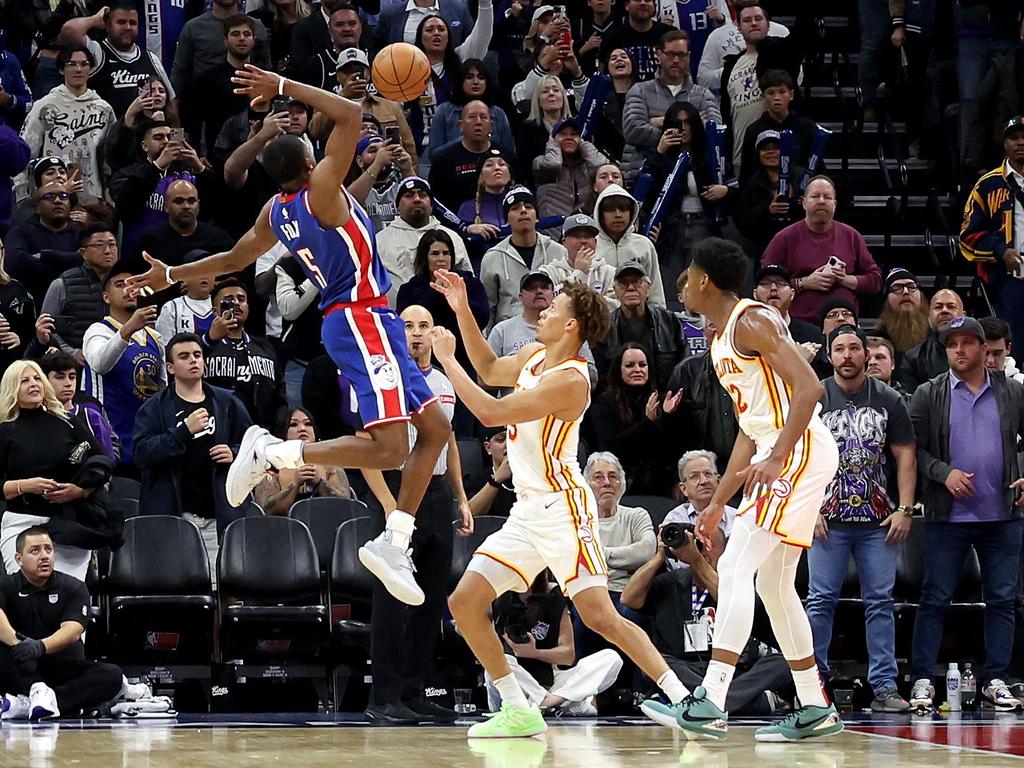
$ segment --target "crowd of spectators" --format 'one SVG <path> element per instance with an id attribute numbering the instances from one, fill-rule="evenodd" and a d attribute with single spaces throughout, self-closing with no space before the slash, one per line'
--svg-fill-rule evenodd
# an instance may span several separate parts
<path id="1" fill-rule="evenodd" d="M 383 500 L 370 482 L 342 468 L 309 466 L 266 479 L 242 510 L 227 505 L 222 482 L 244 429 L 254 422 L 283 436 L 311 440 L 355 433 L 361 426 L 347 387 L 323 351 L 316 287 L 280 245 L 242 273 L 192 281 L 150 296 L 131 296 L 124 281 L 143 269 L 143 252 L 176 266 L 231 247 L 276 189 L 261 162 L 266 145 L 280 135 L 297 136 L 320 158 L 331 124 L 307 105 L 286 97 L 251 106 L 233 92 L 233 71 L 249 63 L 342 95 L 362 105 L 360 137 L 345 186 L 374 222 L 377 251 L 392 280 L 389 306 L 460 334 L 453 313 L 431 285 L 439 267 L 465 278 L 474 317 L 497 355 L 512 354 L 535 339 L 538 318 L 565 284 L 583 282 L 605 296 L 613 321 L 608 339 L 585 351 L 594 391 L 583 432 L 617 606 L 641 617 L 681 679 L 696 679 L 712 628 L 706 612 L 717 596 L 716 557 L 697 550 L 691 537 L 667 545 L 643 507 L 621 502 L 625 495 L 673 499 L 668 523 L 692 523 L 724 472 L 738 425 L 706 351 L 717 330 L 681 303 L 691 248 L 710 234 L 739 241 L 751 259 L 750 295 L 777 309 L 826 388 L 821 407 L 843 457 L 810 552 L 810 612 L 823 671 L 846 559 L 855 558 L 867 612 L 869 678 L 879 710 L 904 710 L 892 654 L 892 598 L 896 553 L 911 526 L 923 526 L 929 551 L 914 643 L 912 704 L 929 700 L 943 615 L 969 544 L 977 548 L 983 572 L 988 666 L 983 693 L 1004 709 L 1016 702 L 1007 687 L 1022 533 L 1016 437 L 1024 435 L 1024 395 L 1011 346 L 1024 332 L 1024 68 L 1024 3 L 957 0 L 860 0 L 859 117 L 870 122 L 903 79 L 911 156 L 939 158 L 938 132 L 925 130 L 938 100 L 929 77 L 950 61 L 957 81 L 956 176 L 965 205 L 962 256 L 978 268 L 997 316 L 974 321 L 957 290 L 934 290 L 903 264 L 879 264 L 862 232 L 843 221 L 848 196 L 812 159 L 817 124 L 800 15 L 791 29 L 773 20 L 773 0 L 713 0 L 696 13 L 675 2 L 578 0 L 559 7 L 526 0 L 249 1 L 215 0 L 206 11 L 151 26 L 134 0 L 35 3 L 7 0 L 0 40 L 0 468 L 5 500 L 0 546 L 9 572 L 19 532 L 50 522 L 59 569 L 81 577 L 92 550 L 118 541 L 94 514 L 111 475 L 139 479 L 144 513 L 182 515 L 200 527 L 212 564 L 223 529 L 239 515 L 284 515 L 295 501 L 317 495 Z M 509 611 L 560 631 L 507 645 L 538 704 L 582 714 L 619 673 L 622 661 L 592 644 L 551 584 L 540 581 L 495 612 L 506 629 Z M 503 430 L 486 430 L 457 402 L 450 417 L 459 440 L 478 440 L 489 479 L 480 487 L 450 489 L 466 515 L 506 515 L 514 499 Z M 418 46 L 432 67 L 425 93 L 405 105 L 382 98 L 369 78 L 375 54 L 396 41 Z M 790 694 L 770 633 L 762 630 L 748 651 L 735 705 L 768 712 Z M 578 660 L 573 675 L 538 671 Z"/>

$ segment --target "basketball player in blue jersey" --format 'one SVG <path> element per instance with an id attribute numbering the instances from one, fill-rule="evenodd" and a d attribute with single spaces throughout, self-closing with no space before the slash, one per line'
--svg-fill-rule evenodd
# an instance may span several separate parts
<path id="1" fill-rule="evenodd" d="M 265 205 L 256 222 L 229 252 L 216 254 L 190 264 L 170 267 L 144 253 L 151 270 L 131 280 L 133 291 L 148 286 L 159 291 L 179 281 L 236 272 L 250 265 L 278 242 L 284 243 L 321 294 L 320 308 L 324 313 L 322 340 L 332 360 L 353 385 L 367 437 L 349 436 L 322 442 L 280 441 L 258 425 L 247 430 L 227 477 L 228 501 L 238 507 L 267 472 L 313 464 L 384 470 L 405 465 L 396 509 L 388 514 L 384 532 L 360 549 L 360 560 L 396 598 L 410 605 L 423 604 L 424 596 L 414 577 L 408 547 L 415 525 L 414 516 L 432 476 L 433 469 L 451 428 L 422 374 L 407 352 L 403 323 L 386 303 L 391 281 L 377 254 L 371 220 L 342 185 L 360 136 L 361 105 L 329 92 L 289 80 L 247 64 L 235 74 L 236 93 L 248 95 L 254 107 L 280 95 L 294 97 L 325 115 L 334 124 L 321 161 L 317 164 L 304 141 L 286 134 L 272 141 L 263 152 L 261 164 L 282 190 Z M 417 431 L 417 441 L 409 451 L 407 424 L 411 420 Z"/>

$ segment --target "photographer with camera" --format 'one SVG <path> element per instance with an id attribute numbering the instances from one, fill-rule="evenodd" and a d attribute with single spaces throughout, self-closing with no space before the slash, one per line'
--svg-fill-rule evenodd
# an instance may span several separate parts
<path id="1" fill-rule="evenodd" d="M 514 676 L 530 703 L 549 713 L 561 716 L 592 716 L 597 714 L 593 698 L 613 684 L 622 668 L 622 659 L 615 650 L 605 649 L 576 661 L 574 634 L 567 600 L 546 568 L 535 579 L 528 590 L 520 593 L 506 592 L 493 603 L 493 621 L 504 646 L 506 658 Z M 490 676 L 485 673 L 489 709 L 495 713 L 501 708 L 501 697 Z"/>
<path id="2" fill-rule="evenodd" d="M 653 617 L 653 642 L 670 667 L 688 689 L 693 690 L 702 683 L 710 657 L 718 593 L 717 563 L 726 545 L 726 537 L 722 526 L 714 531 L 714 548 L 710 551 L 695 539 L 692 523 L 663 523 L 659 530 L 657 552 L 631 578 L 621 596 L 622 605 Z M 795 692 L 788 665 L 782 654 L 770 647 L 775 642 L 766 613 L 758 598 L 756 605 L 753 634 L 742 654 L 727 699 L 728 711 L 749 714 L 769 714 L 775 710 L 779 698 L 791 700 Z"/>
<path id="3" fill-rule="evenodd" d="M 228 277 L 215 284 L 211 297 L 216 317 L 202 340 L 207 350 L 205 380 L 210 384 L 232 391 L 242 401 L 254 423 L 270 429 L 275 426 L 278 412 L 286 403 L 284 381 L 284 366 L 280 363 L 274 346 L 266 337 L 250 334 L 244 328 L 249 316 L 248 293 L 241 280 L 235 277 Z"/>

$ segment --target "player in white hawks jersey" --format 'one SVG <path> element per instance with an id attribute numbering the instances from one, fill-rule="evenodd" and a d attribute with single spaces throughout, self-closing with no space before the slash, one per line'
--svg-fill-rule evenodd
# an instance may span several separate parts
<path id="1" fill-rule="evenodd" d="M 823 387 L 793 341 L 779 312 L 770 306 L 738 298 L 748 267 L 747 257 L 737 244 L 717 238 L 706 238 L 695 248 L 683 299 L 688 309 L 711 320 L 718 331 L 710 349 L 717 376 L 732 398 L 740 428 L 726 471 L 712 500 L 697 519 L 697 533 L 707 547 L 713 547 L 712 533 L 722 520 L 725 504 L 742 486 L 744 492 L 728 544 L 718 564 L 719 591 L 712 656 L 702 685 L 676 707 L 646 701 L 641 709 L 660 723 L 712 738 L 725 738 L 727 727 L 726 696 L 738 659 L 748 640 L 753 622 L 755 586 L 769 615 L 776 638 L 790 666 L 801 706 L 779 723 L 758 729 L 754 737 L 761 741 L 789 741 L 838 733 L 844 726 L 823 691 L 815 659 L 810 625 L 793 583 L 802 550 L 810 546 L 825 490 L 838 468 L 838 448 L 818 415 Z"/>
<path id="2" fill-rule="evenodd" d="M 517 496 L 506 524 L 482 543 L 448 603 L 461 633 L 493 680 L 503 702 L 499 714 L 469 729 L 470 738 L 532 736 L 547 730 L 540 710 L 530 704 L 508 666 L 500 641 L 489 618 L 489 609 L 496 597 L 510 590 L 525 591 L 544 567 L 551 570 L 586 625 L 622 649 L 676 703 L 688 693 L 643 631 L 618 613 L 607 590 L 607 567 L 600 543 L 597 504 L 577 462 L 579 428 L 590 399 L 590 381 L 586 361 L 579 356 L 583 342 L 601 342 L 611 325 L 608 307 L 601 295 L 583 284 L 570 283 L 540 315 L 536 340 L 513 356 L 498 358 L 480 331 L 469 308 L 464 280 L 456 274 L 438 269 L 434 287 L 444 294 L 455 312 L 468 355 L 482 382 L 492 387 L 516 387 L 514 392 L 499 400 L 478 387 L 455 358 L 455 337 L 444 328 L 434 328 L 434 352 L 463 402 L 485 426 L 509 425 L 507 450 Z"/>

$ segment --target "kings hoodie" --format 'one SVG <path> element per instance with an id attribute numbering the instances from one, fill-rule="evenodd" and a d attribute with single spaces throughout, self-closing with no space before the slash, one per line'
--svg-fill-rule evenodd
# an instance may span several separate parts
<path id="1" fill-rule="evenodd" d="M 594 214 L 599 230 L 597 238 L 597 257 L 601 258 L 615 270 L 625 262 L 634 261 L 639 263 L 644 269 L 651 283 L 648 299 L 649 303 L 663 308 L 667 305 L 661 275 L 659 259 L 654 245 L 648 237 L 638 234 L 635 230 L 639 213 L 639 204 L 625 189 L 616 184 L 611 184 L 600 193 L 594 206 Z M 605 231 L 600 213 L 602 202 L 611 197 L 626 197 L 630 202 L 633 210 L 631 223 L 616 243 Z"/>
<path id="2" fill-rule="evenodd" d="M 67 164 L 80 166 L 85 195 L 98 198 L 104 197 L 98 150 L 105 128 L 116 120 L 113 108 L 92 89 L 87 89 L 77 97 L 63 84 L 52 89 L 49 94 L 34 102 L 21 130 L 21 135 L 32 151 L 32 157 L 58 156 Z M 30 193 L 27 171 L 18 177 L 16 185 L 19 200 Z"/>

